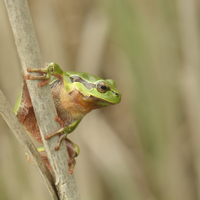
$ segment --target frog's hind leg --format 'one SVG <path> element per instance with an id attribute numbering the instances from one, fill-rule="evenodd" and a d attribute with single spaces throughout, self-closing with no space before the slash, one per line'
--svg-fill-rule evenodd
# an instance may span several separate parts
<path id="1" fill-rule="evenodd" d="M 21 95 L 18 99 L 19 100 L 18 105 L 19 103 L 17 111 L 15 113 L 18 119 L 26 131 L 39 142 L 42 143 L 42 141 L 39 129 L 35 115 L 30 97 L 26 82 L 26 80 L 24 80 L 23 87 Z M 23 77 L 24 79 L 24 76 Z"/>
<path id="2" fill-rule="evenodd" d="M 67 138 L 66 137 L 65 141 L 69 156 L 68 167 L 69 165 L 69 173 L 71 174 L 73 173 L 76 162 L 75 157 L 77 157 L 79 155 L 80 151 L 79 147 L 77 145 Z"/>
<path id="3" fill-rule="evenodd" d="M 24 123 L 25 118 L 31 108 L 33 107 L 32 104 L 29 93 L 25 79 L 24 80 L 23 82 L 22 93 L 21 91 L 19 98 L 18 96 L 18 100 L 17 100 L 19 105 L 18 106 L 17 111 L 15 111 L 15 113 L 17 117 L 21 123 Z M 24 75 L 23 77 L 24 78 Z"/>
<path id="4" fill-rule="evenodd" d="M 68 163 L 69 169 L 69 174 L 73 174 L 73 173 L 75 166 L 76 162 L 75 157 L 77 157 L 79 155 L 80 151 L 78 146 L 77 145 L 67 138 L 65 138 L 65 143 L 68 151 L 69 157 Z M 50 168 L 50 164 L 49 164 L 46 152 L 44 148 L 45 147 L 40 147 L 42 148 L 38 148 L 38 150 L 41 156 L 45 162 L 49 170 L 51 170 Z M 30 162 L 31 160 L 27 154 L 27 158 Z"/>

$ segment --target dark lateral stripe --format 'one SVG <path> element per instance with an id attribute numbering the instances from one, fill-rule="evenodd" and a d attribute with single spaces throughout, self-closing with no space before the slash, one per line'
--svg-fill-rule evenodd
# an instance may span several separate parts
<path id="1" fill-rule="evenodd" d="M 89 90 L 96 87 L 96 85 L 92 83 L 89 83 L 78 76 L 71 76 L 70 78 L 72 82 L 80 82 L 81 83 Z"/>

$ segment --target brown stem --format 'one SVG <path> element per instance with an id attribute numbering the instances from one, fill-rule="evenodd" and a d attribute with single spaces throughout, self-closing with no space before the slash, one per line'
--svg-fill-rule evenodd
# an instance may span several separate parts
<path id="1" fill-rule="evenodd" d="M 51 93 L 50 88 L 48 84 L 39 88 L 38 87 L 39 80 L 27 80 L 27 84 L 37 120 L 40 130 L 45 148 L 51 168 L 52 175 L 53 175 L 58 194 L 60 199 L 68 199 L 79 200 L 80 196 L 77 188 L 74 176 L 68 173 L 68 162 L 69 156 L 66 147 L 64 143 L 61 143 L 60 150 L 55 153 L 54 148 L 58 140 L 58 136 L 50 139 L 47 142 L 44 138 L 45 135 L 52 132 L 52 130 L 57 130 L 59 125 L 55 120 L 56 111 Z M 43 66 L 43 62 L 40 53 L 39 47 L 33 26 L 32 21 L 30 14 L 28 5 L 27 0 L 4 0 L 8 14 L 19 56 L 25 77 L 27 74 L 27 67 L 34 68 L 40 68 Z"/>

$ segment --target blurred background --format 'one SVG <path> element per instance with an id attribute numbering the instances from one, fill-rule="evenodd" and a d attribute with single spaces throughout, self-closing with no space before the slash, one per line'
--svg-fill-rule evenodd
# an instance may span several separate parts
<path id="1" fill-rule="evenodd" d="M 88 114 L 73 134 L 68 135 L 70 139 L 80 146 L 81 152 L 74 172 L 82 200 L 200 200 L 200 66 L 199 16 L 200 2 L 196 0 L 95 0 L 33 0 L 28 0 L 44 63 L 54 61 L 59 64 L 64 71 L 71 70 L 88 72 L 101 77 L 114 79 L 123 95 L 121 103 L 117 105 L 93 111 Z M 50 196 L 42 179 L 33 165 L 26 160 L 24 149 L 20 145 L 0 115 L 0 200 L 41 200 L 48 200 Z M 3 1 L 0 1 L 0 88 L 6 96 L 13 108 L 22 85 L 21 68 L 12 33 Z"/>

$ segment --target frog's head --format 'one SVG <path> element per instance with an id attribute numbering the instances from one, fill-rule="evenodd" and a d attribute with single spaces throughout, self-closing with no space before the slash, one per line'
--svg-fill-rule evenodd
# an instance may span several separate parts
<path id="1" fill-rule="evenodd" d="M 85 101 L 86 105 L 95 105 L 96 108 L 103 107 L 115 104 L 118 104 L 121 100 L 121 93 L 116 89 L 116 85 L 115 81 L 111 79 L 107 79 L 105 80 L 99 77 L 91 75 L 91 74 L 79 72 L 67 72 L 67 77 L 65 78 L 70 78 L 70 84 L 66 85 L 66 87 L 71 88 L 70 90 L 73 88 L 80 92 L 83 101 Z M 69 83 L 69 79 L 67 82 Z"/>

